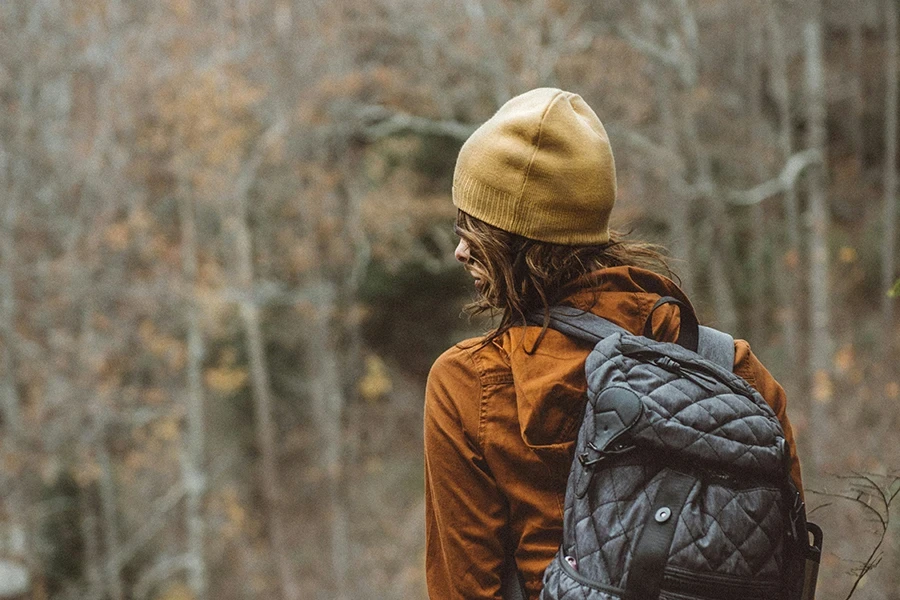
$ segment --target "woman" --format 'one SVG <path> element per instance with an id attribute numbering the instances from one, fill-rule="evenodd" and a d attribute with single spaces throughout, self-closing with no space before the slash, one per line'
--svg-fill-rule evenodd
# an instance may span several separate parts
<path id="1" fill-rule="evenodd" d="M 577 94 L 547 88 L 530 91 L 509 101 L 471 136 L 460 151 L 454 175 L 453 200 L 458 209 L 457 232 L 461 239 L 454 255 L 472 276 L 479 299 L 470 307 L 474 312 L 497 311 L 500 325 L 484 336 L 458 344 L 439 357 L 429 374 L 425 406 L 426 572 L 429 595 L 433 600 L 501 598 L 505 565 L 514 564 L 529 599 L 539 597 L 543 573 L 561 542 L 564 495 L 575 439 L 585 401 L 584 362 L 590 348 L 546 327 L 524 326 L 524 315 L 537 311 L 546 315 L 549 306 L 563 304 L 589 310 L 634 333 L 640 333 L 657 299 L 669 295 L 689 306 L 689 300 L 673 281 L 659 273 L 669 274 L 665 259 L 650 245 L 624 241 L 609 232 L 608 221 L 616 196 L 615 166 L 606 133 L 598 117 Z M 758 390 L 780 419 L 792 452 L 792 476 L 801 490 L 800 469 L 786 412 L 784 391 L 741 339 L 736 341 L 734 371 Z M 678 334 L 678 309 L 667 304 L 653 314 L 654 338 L 673 342 Z"/>

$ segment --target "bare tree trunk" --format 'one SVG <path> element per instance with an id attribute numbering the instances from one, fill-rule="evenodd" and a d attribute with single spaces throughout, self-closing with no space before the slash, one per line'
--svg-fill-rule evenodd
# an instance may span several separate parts
<path id="1" fill-rule="evenodd" d="M 725 211 L 723 201 L 716 193 L 711 157 L 700 136 L 696 103 L 683 102 L 681 119 L 685 143 L 690 153 L 695 172 L 692 182 L 698 194 L 698 199 L 708 215 L 699 228 L 699 234 L 695 239 L 702 247 L 701 255 L 707 262 L 717 326 L 733 333 L 737 327 L 734 293 L 726 275 L 736 262 L 733 249 L 730 243 L 730 228 Z M 680 56 L 679 72 L 681 84 L 691 98 L 699 83 L 700 62 L 699 29 L 693 9 L 687 0 L 673 0 L 679 19 L 678 29 Z"/>
<path id="2" fill-rule="evenodd" d="M 737 315 L 735 297 L 727 275 L 737 262 L 730 242 L 731 236 L 731 226 L 728 221 L 723 202 L 714 192 L 715 184 L 712 172 L 711 158 L 700 137 L 697 124 L 697 116 L 694 108 L 686 108 L 683 117 L 683 127 L 687 144 L 693 156 L 693 162 L 696 166 L 695 185 L 699 188 L 701 206 L 705 208 L 706 217 L 698 229 L 699 234 L 695 240 L 705 251 L 703 256 L 707 261 L 711 292 L 716 316 L 715 326 L 731 332 L 737 331 Z M 695 62 L 691 69 L 697 69 Z"/>
<path id="3" fill-rule="evenodd" d="M 765 213 L 761 202 L 749 207 L 749 228 L 750 238 L 746 272 L 749 285 L 749 332 L 747 336 L 752 342 L 758 342 L 766 339 L 769 329 L 765 320 L 767 299 L 769 295 L 768 283 L 771 275 L 766 272 L 764 254 L 768 228 L 765 221 Z M 747 93 L 751 126 L 756 133 L 766 131 L 761 100 L 761 92 L 763 87 L 764 43 L 763 37 L 764 31 L 759 17 L 754 16 L 752 26 L 748 32 L 749 39 L 748 43 L 749 49 L 746 66 L 749 71 L 746 81 L 750 84 Z M 764 180 L 767 174 L 763 161 L 755 160 L 753 167 L 756 180 Z"/>
<path id="4" fill-rule="evenodd" d="M 206 600 L 208 593 L 207 570 L 205 556 L 205 527 L 203 504 L 206 489 L 205 450 L 205 404 L 202 377 L 202 365 L 205 349 L 200 328 L 195 288 L 197 283 L 197 245 L 193 206 L 187 185 L 182 184 L 179 196 L 179 211 L 182 235 L 182 262 L 187 298 L 187 399 L 187 432 L 183 463 L 183 477 L 186 491 L 187 555 L 189 560 L 190 586 L 196 600 Z"/>
<path id="5" fill-rule="evenodd" d="M 276 426 L 272 416 L 273 407 L 268 366 L 266 361 L 264 340 L 259 315 L 259 309 L 253 298 L 254 277 L 251 235 L 248 224 L 246 195 L 249 189 L 253 174 L 262 158 L 261 154 L 251 158 L 243 181 L 239 183 L 235 198 L 235 215 L 226 218 L 226 224 L 234 233 L 238 281 L 244 296 L 239 307 L 246 335 L 250 366 L 250 375 L 254 401 L 255 429 L 261 464 L 260 474 L 268 515 L 268 525 L 270 541 L 277 566 L 282 595 L 285 600 L 299 600 L 299 589 L 291 564 L 285 528 L 287 524 L 278 473 L 276 435 Z"/>
<path id="6" fill-rule="evenodd" d="M 709 270 L 714 304 L 717 315 L 717 326 L 733 331 L 737 328 L 734 296 L 727 278 L 729 266 L 734 263 L 733 251 L 729 243 L 728 226 L 722 201 L 716 194 L 710 155 L 700 137 L 695 103 L 688 101 L 675 103 L 681 108 L 677 116 L 672 114 L 663 96 L 661 110 L 666 145 L 671 149 L 682 139 L 693 166 L 693 174 L 680 173 L 673 177 L 672 186 L 676 193 L 672 224 L 675 230 L 674 235 L 691 244 L 691 256 L 686 263 L 692 267 L 701 260 L 705 260 Z M 699 33 L 694 13 L 687 0 L 675 0 L 674 4 L 679 17 L 677 26 L 665 32 L 667 47 L 660 46 L 656 40 L 658 36 L 652 27 L 646 27 L 645 40 L 624 29 L 620 30 L 626 39 L 636 48 L 677 73 L 680 88 L 689 99 L 698 85 L 699 61 Z M 698 227 L 692 226 L 690 208 L 694 197 L 709 215 Z M 658 22 L 656 6 L 646 1 L 641 4 L 642 17 L 646 23 Z M 689 286 L 693 286 L 693 272 L 684 281 Z M 682 258 L 687 258 L 687 248 L 681 248 Z"/>
<path id="7" fill-rule="evenodd" d="M 312 399 L 316 412 L 316 421 L 319 444 L 318 466 L 328 480 L 323 500 L 331 506 L 330 541 L 330 568 L 333 574 L 333 584 L 337 599 L 343 600 L 347 593 L 348 569 L 351 563 L 349 544 L 349 516 L 342 490 L 343 460 L 342 420 L 345 402 L 340 377 L 340 359 L 335 337 L 335 331 L 331 324 L 334 306 L 333 301 L 326 299 L 316 310 L 310 340 L 315 342 L 315 348 L 309 348 L 308 355 L 313 358 L 310 367 Z"/>
<path id="8" fill-rule="evenodd" d="M 736 332 L 738 328 L 738 316 L 735 307 L 734 295 L 728 279 L 728 262 L 726 257 L 713 249 L 713 253 L 710 259 L 710 275 L 712 296 L 715 303 L 717 320 L 715 326 L 729 332 Z"/>
<path id="9" fill-rule="evenodd" d="M 674 185 L 670 183 L 671 194 L 667 200 L 669 207 L 668 213 L 669 244 L 675 258 L 680 261 L 675 268 L 684 289 L 690 297 L 696 290 L 696 273 L 693 253 L 691 212 L 693 207 L 693 199 L 691 195 L 684 192 L 681 185 Z M 674 156 L 680 156 L 680 130 L 678 121 L 673 107 L 679 104 L 673 84 L 670 69 L 654 61 L 652 65 L 654 74 L 656 107 L 659 113 L 663 146 Z M 653 26 L 656 8 L 645 0 L 641 6 L 644 34 L 647 39 L 653 39 L 657 36 Z M 680 181 L 685 181 L 689 178 L 684 166 L 673 176 Z"/>
<path id="10" fill-rule="evenodd" d="M 882 253 L 882 289 L 887 290 L 892 287 L 897 276 L 896 262 L 898 203 L 898 185 L 897 164 L 898 142 L 898 74 L 900 67 L 900 57 L 898 57 L 898 8 L 895 0 L 885 0 L 886 49 L 887 57 L 885 63 L 886 73 L 885 128 L 884 193 L 883 221 L 884 225 Z M 897 300 L 884 293 L 882 297 L 882 313 L 885 356 L 890 356 L 893 347 L 896 343 L 894 331 L 894 306 Z"/>
<path id="11" fill-rule="evenodd" d="M 0 271 L 0 284 L 2 296 L 0 300 L 0 368 L 3 374 L 2 381 L 2 412 L 6 433 L 13 440 L 18 440 L 22 432 L 22 426 L 20 410 L 20 400 L 15 383 L 15 360 L 13 352 L 16 345 L 14 338 L 15 330 L 15 297 L 14 266 L 15 262 L 14 225 L 17 209 L 16 195 L 14 193 L 7 197 L 7 205 L 3 208 L 0 248 L 2 248 L 2 271 Z"/>
<path id="12" fill-rule="evenodd" d="M 260 463 L 259 474 L 266 511 L 269 542 L 276 567 L 282 600 L 299 600 L 300 591 L 291 560 L 286 528 L 288 523 L 278 469 L 277 427 L 274 420 L 269 368 L 265 354 L 265 343 L 257 301 L 254 297 L 255 276 L 252 238 L 249 221 L 247 197 L 255 180 L 257 171 L 272 143 L 281 137 L 286 121 L 281 120 L 262 134 L 257 145 L 245 159 L 243 168 L 236 181 L 231 206 L 226 205 L 222 220 L 224 227 L 232 236 L 237 283 L 241 293 L 238 307 L 246 338 L 254 412 L 254 428 Z M 243 32 L 235 28 L 234 44 L 241 45 L 245 51 L 250 48 L 252 24 L 250 3 L 242 0 L 236 8 L 240 16 Z M 228 54 L 227 42 L 223 42 L 215 50 L 223 56 Z M 284 119 L 284 109 L 279 106 L 275 118 Z M 232 23 L 233 28 L 238 25 L 236 18 Z"/>
<path id="13" fill-rule="evenodd" d="M 28 123 L 34 118 L 31 114 L 29 102 L 36 76 L 34 66 L 29 65 L 24 67 L 17 87 L 19 110 L 20 117 L 9 125 L 15 131 L 8 150 L 6 140 L 0 140 L 0 191 L 3 201 L 0 217 L 0 270 L 0 343 L 0 368 L 4 375 L 0 384 L 1 406 L 6 433 L 17 440 L 22 432 L 20 401 L 15 383 L 15 330 L 16 298 L 15 265 L 17 261 L 15 242 L 15 228 L 26 181 L 26 148 L 28 144 Z M 27 63 L 27 58 L 21 57 L 22 61 Z"/>
<path id="14" fill-rule="evenodd" d="M 4 454 L 13 456 L 21 454 L 27 446 L 21 415 L 20 399 L 16 383 L 16 369 L 15 350 L 18 346 L 15 333 L 16 304 L 14 278 L 16 259 L 13 234 L 18 195 L 14 192 L 7 200 L 8 204 L 3 209 L 0 247 L 2 251 L 2 264 L 0 274 L 0 349 L 0 391 L 2 395 L 3 445 Z M 29 571 L 33 569 L 31 550 L 31 538 L 28 511 L 28 491 L 24 476 L 9 477 L 6 473 L 0 473 L 5 493 L 0 493 L 0 497 L 5 497 L 4 507 L 8 520 L 7 526 L 10 537 L 18 540 L 17 547 L 7 549 L 15 558 L 24 560 Z"/>
<path id="15" fill-rule="evenodd" d="M 0 141 L 0 237 L 0 342 L 0 409 L 3 420 L 3 447 L 6 455 L 21 454 L 27 447 L 27 433 L 22 417 L 22 402 L 17 385 L 17 356 L 21 351 L 20 341 L 16 333 L 17 306 L 16 291 L 16 274 L 19 261 L 15 243 L 15 230 L 29 172 L 26 156 L 30 130 L 36 117 L 32 105 L 36 79 L 36 68 L 26 57 L 21 55 L 22 71 L 15 89 L 19 108 L 10 127 L 14 132 L 10 152 L 4 139 Z M 8 532 L 14 542 L 9 553 L 24 561 L 29 572 L 34 570 L 32 527 L 29 511 L 30 489 L 24 476 L 10 477 L 0 468 L 0 481 L 6 490 L 4 508 L 9 519 Z M 37 26 L 31 27 L 36 19 L 33 11 L 28 18 L 28 28 L 34 38 L 40 33 Z"/>
<path id="16" fill-rule="evenodd" d="M 311 398 L 319 445 L 317 465 L 326 478 L 324 500 L 330 507 L 330 568 L 335 599 L 342 600 L 351 597 L 349 587 L 351 558 L 349 512 L 343 487 L 344 472 L 344 417 L 346 402 L 346 384 L 341 377 L 349 375 L 342 368 L 345 357 L 339 342 L 344 333 L 334 318 L 349 311 L 356 279 L 362 273 L 343 273 L 340 268 L 328 269 L 328 256 L 322 255 L 320 260 L 319 287 L 327 291 L 318 301 L 311 324 L 313 334 L 308 337 L 310 342 L 307 353 L 311 360 L 309 367 Z M 353 222 L 359 215 L 358 206 L 354 205 L 354 197 L 346 190 L 332 192 L 322 201 L 328 205 L 323 213 L 342 219 L 349 242 L 357 246 L 360 242 Z"/>
<path id="17" fill-rule="evenodd" d="M 494 85 L 494 99 L 498 108 L 512 96 L 507 81 L 507 72 L 506 67 L 501 49 L 495 37 L 490 30 L 484 5 L 482 0 L 464 0 L 463 4 L 467 15 L 472 25 L 472 29 L 475 38 L 474 43 L 482 50 L 482 54 Z"/>
<path id="18" fill-rule="evenodd" d="M 83 546 L 84 557 L 82 561 L 84 577 L 87 583 L 87 600 L 98 600 L 101 596 L 102 582 L 100 568 L 100 556 L 97 535 L 97 521 L 93 504 L 88 498 L 89 491 L 83 488 L 78 492 L 78 506 L 80 518 L 80 530 Z"/>
<path id="19" fill-rule="evenodd" d="M 348 499 L 350 495 L 346 489 L 349 473 L 344 464 L 359 464 L 351 452 L 358 451 L 358 446 L 349 448 L 344 436 L 344 420 L 348 398 L 352 398 L 360 375 L 364 343 L 357 306 L 358 291 L 371 258 L 371 250 L 362 218 L 362 201 L 364 194 L 358 173 L 362 172 L 362 158 L 351 148 L 342 154 L 342 170 L 346 181 L 339 191 L 340 202 L 335 211 L 344 218 L 344 236 L 353 248 L 352 265 L 342 274 L 338 288 L 337 307 L 343 317 L 340 326 L 332 328 L 332 334 L 323 339 L 335 339 L 334 328 L 346 339 L 342 347 L 326 344 L 328 360 L 328 375 L 331 401 L 327 417 L 331 424 L 327 426 L 332 437 L 325 443 L 331 447 L 327 453 L 329 463 L 324 471 L 330 475 L 333 518 L 331 531 L 332 569 L 335 574 L 336 599 L 346 599 L 363 595 L 368 591 L 363 585 L 351 590 L 350 584 L 352 580 L 350 568 L 354 561 L 351 551 L 351 535 L 352 527 Z M 354 440 L 361 439 L 367 423 L 351 418 L 346 424 L 347 434 Z"/>
<path id="20" fill-rule="evenodd" d="M 800 285 L 799 268 L 801 252 L 799 217 L 799 204 L 796 186 L 792 183 L 783 194 L 783 202 L 786 224 L 785 241 L 774 262 L 775 266 L 777 313 L 784 341 L 784 354 L 789 357 L 801 356 L 800 339 L 796 306 L 802 290 Z M 793 155 L 794 147 L 792 131 L 790 91 L 785 37 L 777 2 L 769 2 L 767 9 L 767 18 L 773 91 L 776 99 L 778 114 L 779 145 L 782 157 L 786 161 Z M 797 389 L 797 375 L 790 369 L 786 374 L 785 384 L 791 389 Z"/>
<path id="21" fill-rule="evenodd" d="M 851 114 L 851 136 L 853 153 L 859 175 L 861 175 L 864 167 L 864 155 L 863 117 L 865 106 L 865 95 L 863 87 L 864 51 L 863 24 L 862 17 L 851 25 L 850 37 L 851 41 L 851 67 L 852 77 L 851 82 L 853 98 L 853 108 Z M 891 5 L 890 0 L 888 0 L 887 5 Z"/>
<path id="22" fill-rule="evenodd" d="M 813 444 L 813 465 L 820 469 L 826 459 L 826 446 L 830 443 L 828 409 L 832 399 L 832 359 L 833 345 L 829 305 L 829 262 L 828 251 L 829 219 L 826 192 L 826 136 L 825 71 L 823 45 L 821 0 L 810 2 L 810 12 L 803 30 L 805 62 L 805 83 L 809 147 L 820 152 L 823 157 L 822 166 L 813 168 L 808 175 L 809 226 L 808 235 L 809 258 L 810 336 L 809 370 L 812 382 L 811 433 L 810 438 Z"/>
<path id="23" fill-rule="evenodd" d="M 106 445 L 105 426 L 101 426 L 101 432 L 95 444 L 95 450 L 100 470 L 99 488 L 100 496 L 100 505 L 103 522 L 104 545 L 106 554 L 105 580 L 108 596 L 114 600 L 124 600 L 124 589 L 120 571 L 120 539 L 116 506 L 115 479 L 112 463 Z"/>
<path id="24" fill-rule="evenodd" d="M 295 579 L 289 553 L 285 528 L 287 524 L 278 474 L 276 436 L 276 426 L 273 420 L 268 368 L 265 357 L 265 352 L 258 307 L 249 300 L 240 304 L 240 313 L 244 324 L 247 340 L 256 420 L 255 427 L 261 462 L 261 475 L 264 496 L 269 514 L 268 520 L 270 540 L 277 565 L 282 593 L 285 600 L 299 600 L 299 589 Z"/>

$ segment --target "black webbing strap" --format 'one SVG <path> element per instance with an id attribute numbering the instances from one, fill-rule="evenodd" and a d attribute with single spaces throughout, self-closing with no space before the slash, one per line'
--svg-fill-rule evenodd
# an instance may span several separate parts
<path id="1" fill-rule="evenodd" d="M 693 486 L 695 479 L 675 471 L 669 471 L 665 479 L 661 482 L 645 525 L 635 547 L 628 573 L 624 600 L 658 600 L 663 573 L 669 554 L 673 538 L 682 509 Z"/>
<path id="2" fill-rule="evenodd" d="M 615 333 L 628 333 L 626 330 L 611 322 L 590 312 L 568 306 L 561 305 L 550 308 L 550 327 L 568 336 L 593 344 Z M 729 371 L 733 370 L 734 352 L 734 338 L 728 334 L 705 326 L 696 326 L 697 343 L 693 349 L 709 360 Z M 660 299 L 653 308 L 648 319 L 643 335 L 649 338 L 647 328 L 651 328 L 652 312 L 667 302 L 662 301 L 667 300 L 683 305 L 676 298 L 665 297 Z M 528 314 L 527 323 L 538 326 L 543 326 L 543 316 L 539 313 Z M 696 323 L 694 312 L 687 308 L 682 314 L 690 314 Z M 688 317 L 688 328 L 690 328 L 690 317 Z M 681 331 L 686 331 L 683 325 Z M 688 334 L 689 340 L 692 334 Z"/>
<path id="3" fill-rule="evenodd" d="M 669 296 L 664 296 L 659 299 L 651 309 L 644 326 L 643 336 L 654 340 L 652 333 L 652 318 L 655 311 L 662 306 L 669 304 L 674 304 L 680 308 L 680 324 L 679 331 L 676 343 L 683 347 L 695 352 L 697 351 L 699 342 L 699 324 L 696 315 L 691 307 L 676 298 Z"/>
<path id="4" fill-rule="evenodd" d="M 518 569 L 515 557 L 509 543 L 507 543 L 503 568 L 501 576 L 501 598 L 504 600 L 527 600 L 527 594 L 525 588 L 525 582 L 521 573 Z"/>
<path id="5" fill-rule="evenodd" d="M 505 600 L 526 600 L 527 596 L 525 591 L 523 578 L 517 568 L 515 558 L 509 553 L 507 553 L 501 581 L 501 597 Z"/>
<path id="6" fill-rule="evenodd" d="M 606 337 L 618 333 L 628 333 L 625 329 L 618 326 L 608 320 L 586 311 L 569 306 L 559 305 L 550 308 L 550 327 L 568 336 L 591 344 L 595 344 Z M 527 320 L 530 325 L 543 326 L 543 315 L 539 313 L 531 313 Z"/>

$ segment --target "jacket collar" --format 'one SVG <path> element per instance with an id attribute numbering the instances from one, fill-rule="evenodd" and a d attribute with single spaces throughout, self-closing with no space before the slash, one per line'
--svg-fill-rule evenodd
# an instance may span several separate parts
<path id="1" fill-rule="evenodd" d="M 554 452 L 568 452 L 581 418 L 585 397 L 584 361 L 587 349 L 584 344 L 571 339 L 554 330 L 548 330 L 537 349 L 530 352 L 542 330 L 539 326 L 514 327 L 497 341 L 508 357 L 515 387 L 520 426 L 523 439 L 533 449 Z M 592 286 L 580 290 L 569 297 L 564 304 L 591 311 L 634 333 L 640 333 L 653 306 L 661 296 L 672 296 L 690 306 L 687 296 L 673 281 L 650 271 L 634 267 L 614 267 L 600 270 L 592 274 Z M 660 310 L 656 327 L 666 335 L 677 334 L 678 311 L 669 307 Z"/>

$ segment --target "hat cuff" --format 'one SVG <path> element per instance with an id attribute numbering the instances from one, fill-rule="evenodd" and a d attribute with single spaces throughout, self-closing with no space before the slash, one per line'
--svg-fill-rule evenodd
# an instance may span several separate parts
<path id="1" fill-rule="evenodd" d="M 520 210 L 517 215 L 516 207 L 521 208 L 521 204 L 515 195 L 493 187 L 484 183 L 465 173 L 458 170 L 455 175 L 452 190 L 453 203 L 457 208 L 473 217 L 502 230 L 534 240 L 563 245 L 595 245 L 609 242 L 608 225 L 595 231 L 584 231 L 577 222 L 565 223 L 564 232 L 539 232 L 533 216 Z"/>
<path id="2" fill-rule="evenodd" d="M 453 203 L 462 211 L 493 226 L 514 233 L 516 215 L 514 210 L 516 197 L 512 194 L 487 185 L 465 173 L 457 172 L 454 178 L 452 189 Z"/>

